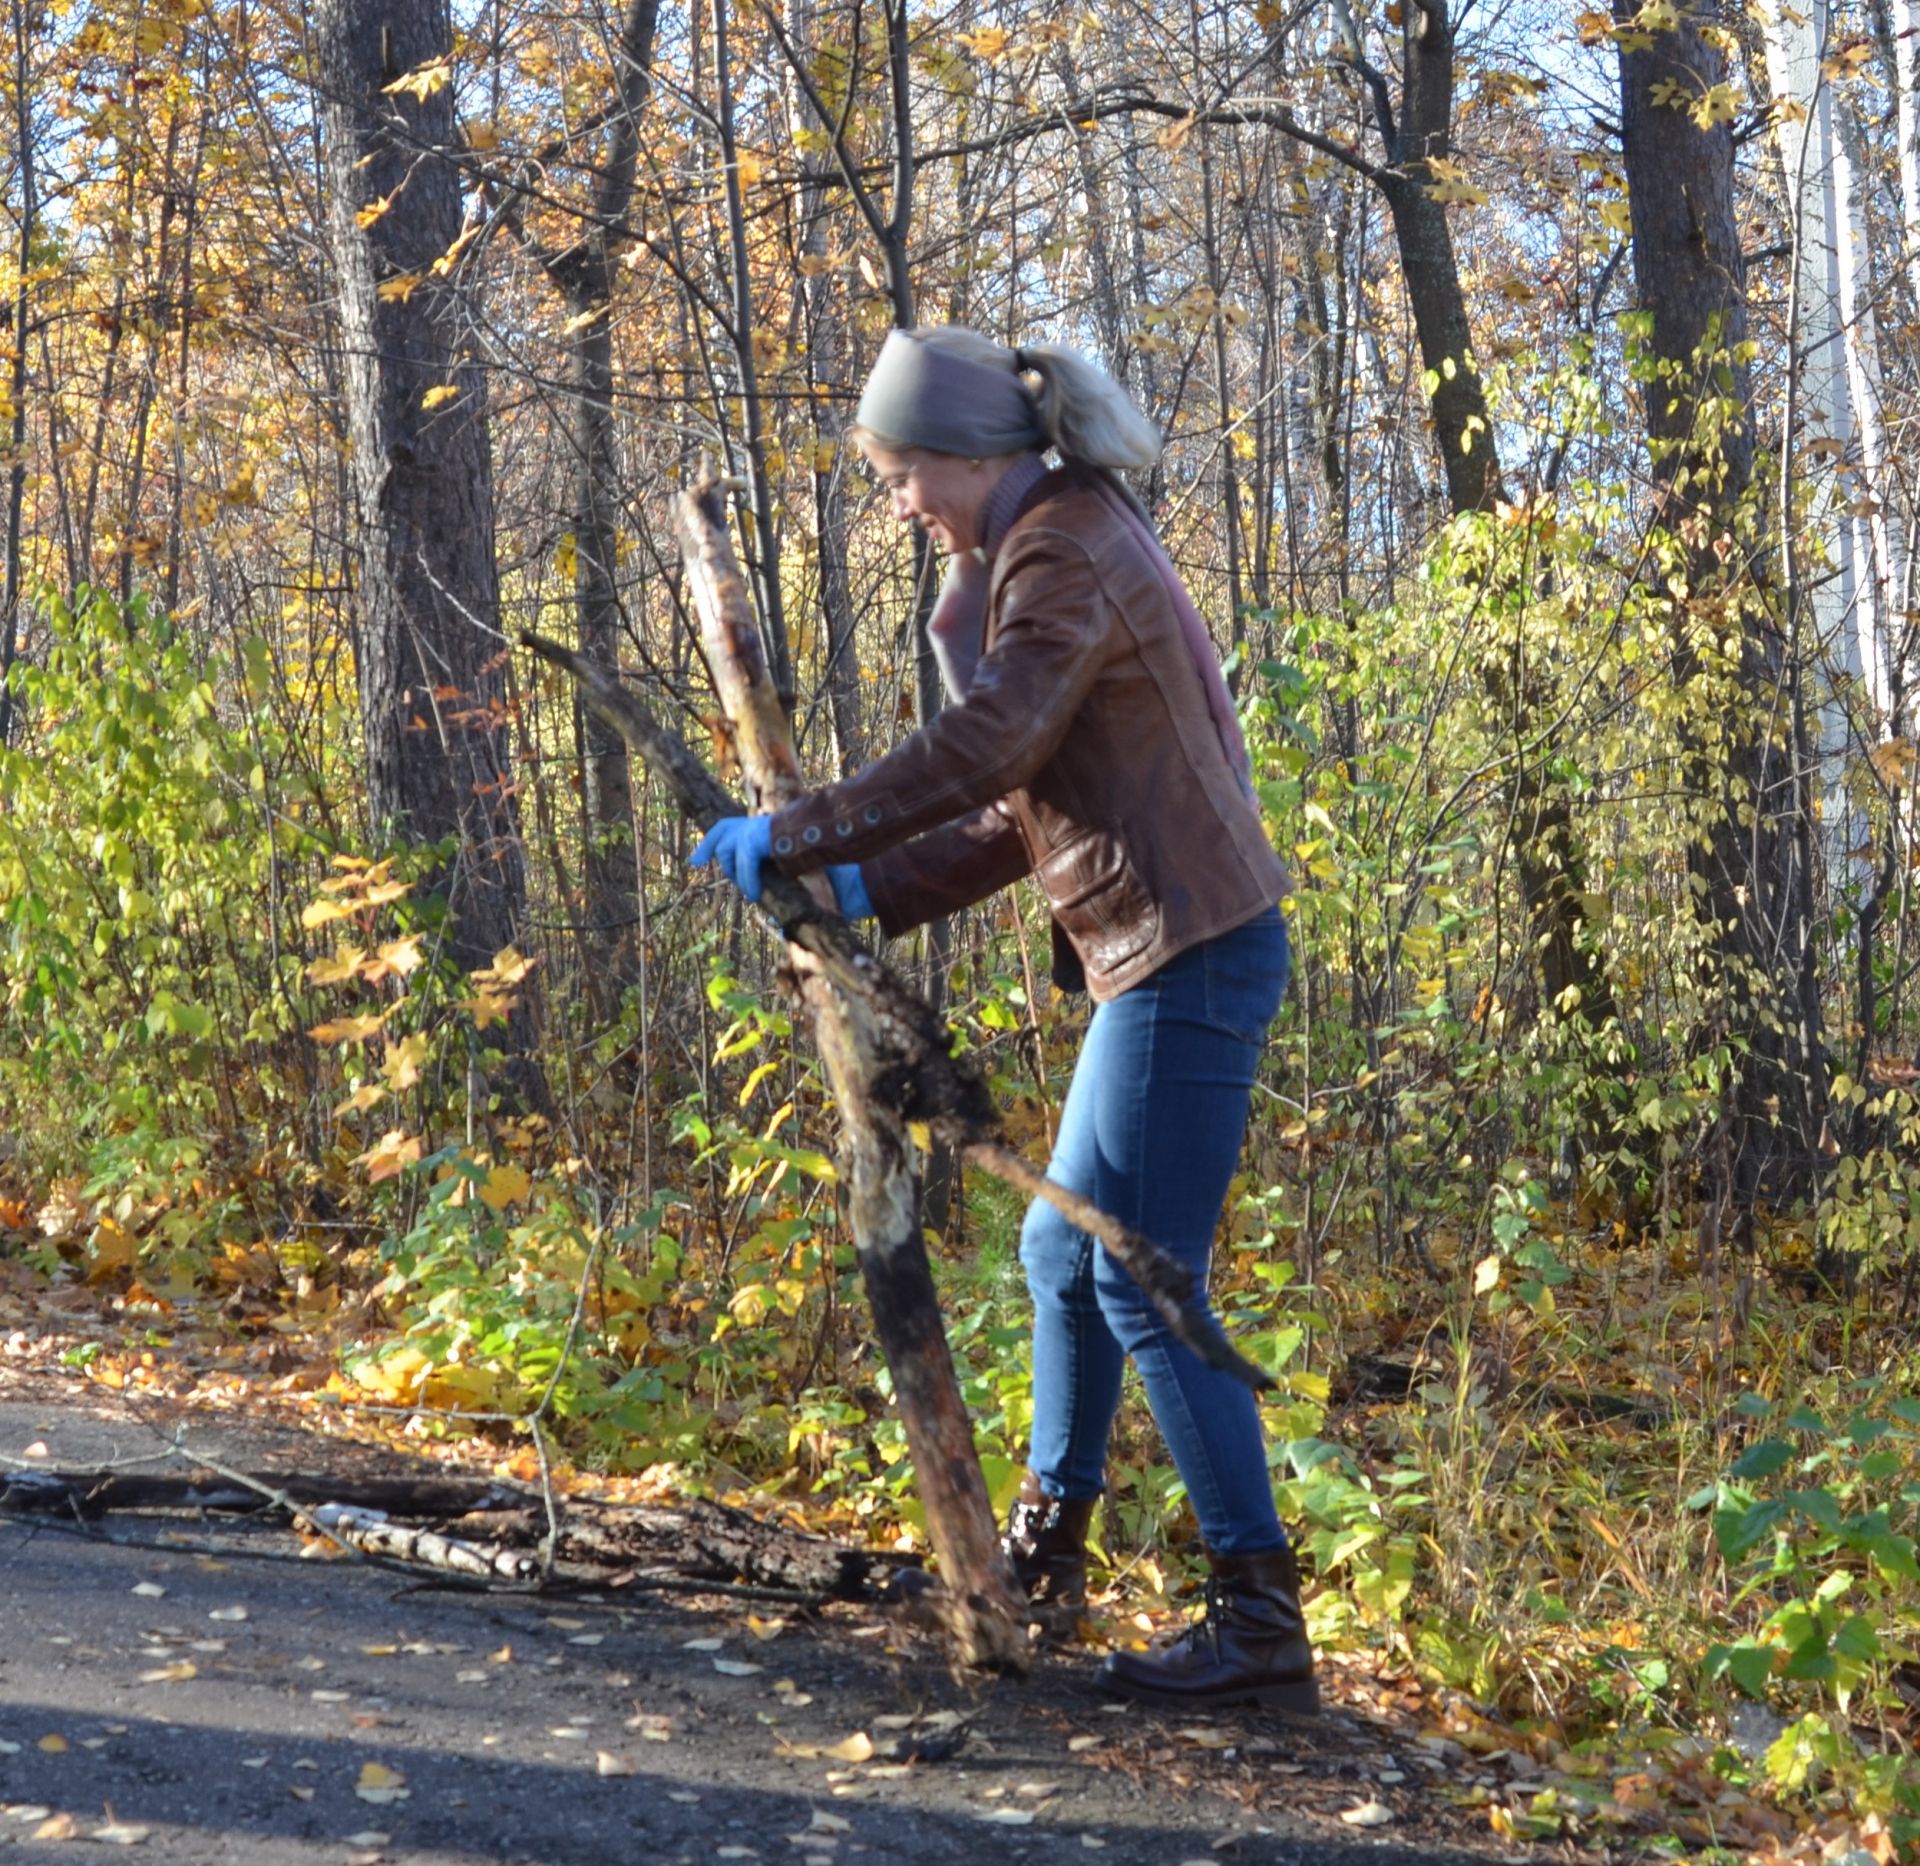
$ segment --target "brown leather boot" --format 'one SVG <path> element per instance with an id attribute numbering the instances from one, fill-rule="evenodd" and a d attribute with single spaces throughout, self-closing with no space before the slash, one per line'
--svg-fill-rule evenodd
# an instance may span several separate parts
<path id="1" fill-rule="evenodd" d="M 1197 1708 L 1244 1703 L 1306 1715 L 1319 1713 L 1319 1697 L 1300 1606 L 1297 1566 L 1291 1547 L 1239 1557 L 1210 1555 L 1206 1613 L 1168 1644 L 1147 1654 L 1116 1650 L 1103 1663 L 1095 1683 L 1109 1694 L 1174 1703 Z"/>
<path id="2" fill-rule="evenodd" d="M 1069 1500 L 1049 1496 L 1037 1477 L 1029 1470 L 1010 1512 L 1003 1543 L 1018 1582 L 1036 1607 L 1079 1610 L 1085 1603 L 1087 1587 L 1086 1542 L 1097 1499 Z"/>

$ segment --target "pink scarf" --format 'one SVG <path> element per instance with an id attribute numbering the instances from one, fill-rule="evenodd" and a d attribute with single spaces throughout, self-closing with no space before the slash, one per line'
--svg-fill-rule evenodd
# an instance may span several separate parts
<path id="1" fill-rule="evenodd" d="M 1026 454 L 1009 469 L 988 496 L 981 521 L 982 550 L 950 557 L 947 573 L 929 621 L 930 641 L 950 697 L 963 702 L 981 653 L 993 559 L 1030 493 L 1048 471 L 1037 454 Z M 1175 614 L 1224 753 L 1244 791 L 1252 792 L 1250 759 L 1212 639 L 1188 591 L 1144 516 L 1110 473 L 1096 470 L 1086 476 L 1094 491 L 1124 525 L 1152 562 Z"/>

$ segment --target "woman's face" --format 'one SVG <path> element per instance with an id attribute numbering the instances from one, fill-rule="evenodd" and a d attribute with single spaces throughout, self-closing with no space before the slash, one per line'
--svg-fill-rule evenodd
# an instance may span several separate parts
<path id="1" fill-rule="evenodd" d="M 948 554 L 959 554 L 979 546 L 978 526 L 983 506 L 996 474 L 987 470 L 996 463 L 918 448 L 893 449 L 871 438 L 859 441 L 873 478 L 888 498 L 895 519 L 920 524 Z"/>

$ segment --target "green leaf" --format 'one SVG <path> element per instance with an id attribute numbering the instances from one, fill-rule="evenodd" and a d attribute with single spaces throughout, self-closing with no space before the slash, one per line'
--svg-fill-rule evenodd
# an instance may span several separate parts
<path id="1" fill-rule="evenodd" d="M 1793 1460 L 1795 1454 L 1792 1446 L 1778 1439 L 1767 1439 L 1750 1446 L 1731 1467 L 1730 1475 L 1741 1482 L 1772 1477 Z"/>

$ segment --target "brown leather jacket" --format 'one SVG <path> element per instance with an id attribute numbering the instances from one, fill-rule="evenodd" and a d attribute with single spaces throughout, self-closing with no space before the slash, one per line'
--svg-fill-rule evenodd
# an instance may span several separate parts
<path id="1" fill-rule="evenodd" d="M 1106 1001 L 1138 983 L 1184 949 L 1246 923 L 1288 891 L 1287 875 L 1225 754 L 1177 619 L 1153 561 L 1119 517 L 1069 472 L 1053 472 L 1036 487 L 993 560 L 983 650 L 967 696 L 859 774 L 798 799 L 771 820 L 773 862 L 790 874 L 858 859 L 883 930 L 890 935 L 977 901 L 1031 872 L 1042 882 L 1055 922 L 1056 981 Z"/>

